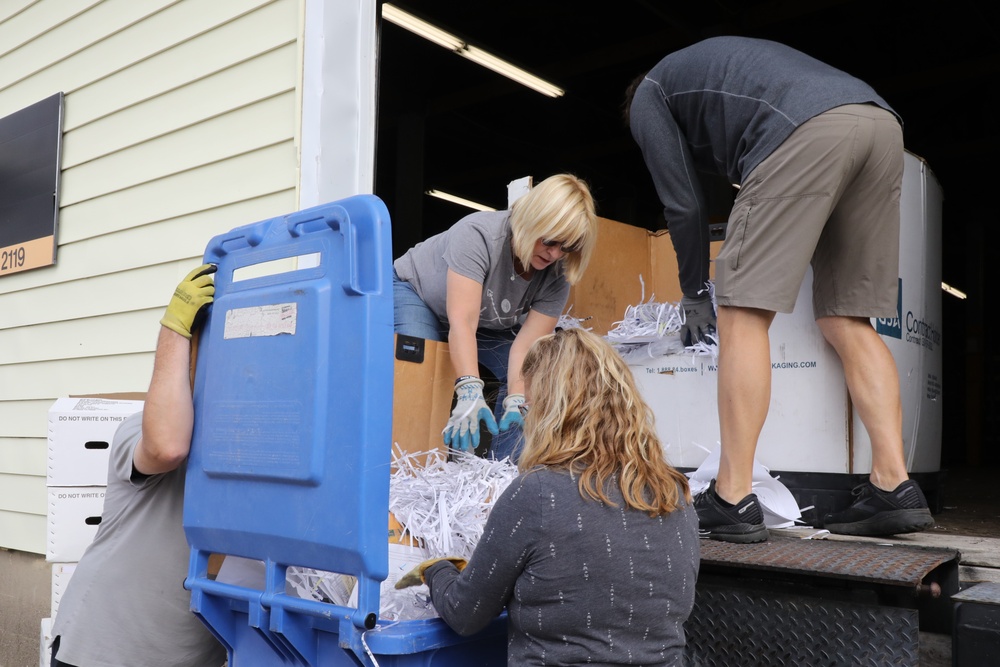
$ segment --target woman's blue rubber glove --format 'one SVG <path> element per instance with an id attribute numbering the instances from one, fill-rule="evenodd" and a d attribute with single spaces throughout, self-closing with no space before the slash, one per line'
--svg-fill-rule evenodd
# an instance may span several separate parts
<path id="1" fill-rule="evenodd" d="M 444 442 L 450 448 L 473 453 L 480 443 L 480 421 L 484 422 L 490 433 L 494 435 L 500 433 L 492 410 L 486 405 L 483 394 L 484 383 L 480 378 L 472 377 L 460 380 L 455 387 L 456 403 L 448 422 L 442 433 Z"/>
<path id="2" fill-rule="evenodd" d="M 499 423 L 499 430 L 503 432 L 508 430 L 515 425 L 523 428 L 524 424 L 521 408 L 526 402 L 524 394 L 511 394 L 506 397 L 503 402 L 503 406 L 504 410 Z"/>

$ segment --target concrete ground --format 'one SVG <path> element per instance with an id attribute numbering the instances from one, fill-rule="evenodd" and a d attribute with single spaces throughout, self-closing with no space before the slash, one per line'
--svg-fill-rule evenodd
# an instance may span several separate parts
<path id="1" fill-rule="evenodd" d="M 46 561 L 43 555 L 0 549 L 0 667 L 35 667 L 39 666 L 41 619 L 49 617 L 51 606 L 51 583 L 52 565 Z"/>

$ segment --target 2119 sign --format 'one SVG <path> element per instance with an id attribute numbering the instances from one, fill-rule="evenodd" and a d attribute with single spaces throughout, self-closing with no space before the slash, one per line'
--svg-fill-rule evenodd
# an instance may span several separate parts
<path id="1" fill-rule="evenodd" d="M 53 264 L 54 235 L 0 248 L 0 276 L 6 275 Z"/>

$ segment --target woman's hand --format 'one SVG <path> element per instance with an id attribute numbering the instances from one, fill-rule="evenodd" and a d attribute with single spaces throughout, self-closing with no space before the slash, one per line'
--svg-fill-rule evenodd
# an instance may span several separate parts
<path id="1" fill-rule="evenodd" d="M 455 385 L 456 405 L 447 424 L 442 433 L 445 444 L 451 448 L 473 453 L 480 443 L 480 421 L 484 422 L 490 433 L 494 435 L 500 433 L 492 410 L 486 405 L 483 395 L 484 382 L 479 377 L 470 377 L 461 380 Z"/>

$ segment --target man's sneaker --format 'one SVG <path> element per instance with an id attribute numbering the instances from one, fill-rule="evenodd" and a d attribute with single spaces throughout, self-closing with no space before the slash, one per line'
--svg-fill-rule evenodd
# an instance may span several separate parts
<path id="1" fill-rule="evenodd" d="M 859 536 L 884 536 L 922 531 L 933 526 L 934 522 L 926 500 L 919 486 L 912 480 L 907 480 L 898 485 L 893 491 L 884 491 L 876 487 L 869 481 L 855 487 L 851 493 L 856 498 L 850 507 L 840 512 L 828 514 L 824 517 L 824 527 L 832 533 Z"/>
<path id="2" fill-rule="evenodd" d="M 726 507 L 715 491 L 716 482 L 714 478 L 707 489 L 695 498 L 694 503 L 699 519 L 699 536 L 703 538 L 739 543 L 753 543 L 766 541 L 768 537 L 768 531 L 763 521 L 763 513 L 756 495 L 751 493 L 734 506 Z"/>

